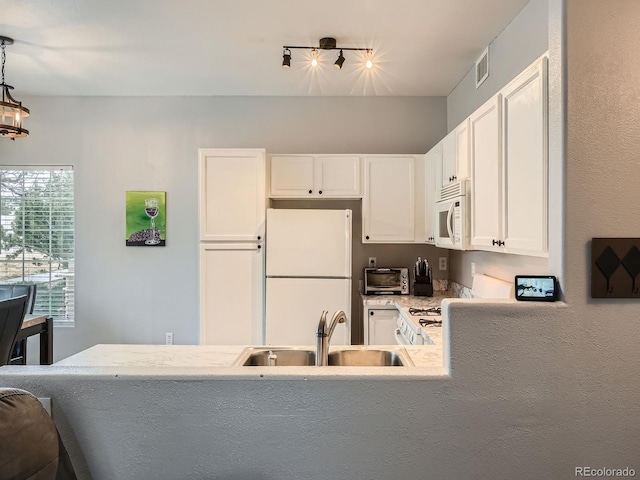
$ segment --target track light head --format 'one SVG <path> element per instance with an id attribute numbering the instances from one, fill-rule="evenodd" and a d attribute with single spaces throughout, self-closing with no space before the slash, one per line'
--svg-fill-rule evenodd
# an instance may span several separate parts
<path id="1" fill-rule="evenodd" d="M 283 61 L 282 66 L 286 68 L 289 68 L 291 63 L 291 51 L 287 48 L 284 49 L 283 57 Z"/>
<path id="2" fill-rule="evenodd" d="M 335 67 L 339 69 L 341 69 L 345 60 L 345 58 L 343 55 L 343 51 L 341 48 L 338 58 L 334 64 Z"/>

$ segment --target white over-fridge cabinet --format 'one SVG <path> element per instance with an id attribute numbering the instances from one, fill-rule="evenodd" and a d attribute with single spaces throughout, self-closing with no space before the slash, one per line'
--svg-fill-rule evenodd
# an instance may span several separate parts
<path id="1" fill-rule="evenodd" d="M 200 292 L 200 344 L 263 344 L 264 264 L 265 210 L 266 206 L 265 180 L 266 169 L 264 149 L 199 149 Z"/>
<path id="2" fill-rule="evenodd" d="M 270 160 L 270 197 L 275 198 L 358 198 L 362 196 L 360 186 L 360 157 L 356 155 L 271 155 Z"/>

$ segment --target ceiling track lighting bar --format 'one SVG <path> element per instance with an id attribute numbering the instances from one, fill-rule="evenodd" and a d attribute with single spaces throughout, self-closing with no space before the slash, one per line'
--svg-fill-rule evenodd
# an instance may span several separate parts
<path id="1" fill-rule="evenodd" d="M 320 39 L 318 46 L 303 46 L 287 45 L 283 46 L 283 59 L 282 66 L 287 68 L 291 66 L 291 50 L 294 49 L 312 50 L 312 66 L 316 66 L 318 63 L 318 59 L 317 55 L 320 50 L 339 50 L 340 52 L 338 58 L 334 64 L 336 68 L 341 69 L 345 61 L 343 51 L 362 51 L 367 53 L 366 67 L 371 69 L 372 63 L 373 48 L 345 47 L 338 47 L 335 38 L 331 37 L 325 37 Z"/>

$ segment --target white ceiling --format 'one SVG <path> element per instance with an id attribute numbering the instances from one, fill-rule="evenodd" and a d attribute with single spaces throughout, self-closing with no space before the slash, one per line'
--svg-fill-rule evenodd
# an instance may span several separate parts
<path id="1" fill-rule="evenodd" d="M 522 9 L 529 0 L 325 0 L 318 2 L 298 0 L 0 0 L 0 35 L 15 38 L 15 45 L 7 47 L 6 81 L 15 87 L 15 96 L 36 95 L 236 95 L 416 96 L 447 95 L 466 74 L 482 51 Z M 292 68 L 282 68 L 282 45 L 317 46 L 320 37 L 335 36 L 338 46 L 374 48 L 375 67 L 370 70 L 364 69 L 360 52 L 345 52 L 346 61 L 341 71 L 333 67 L 338 51 L 321 51 L 321 65 L 313 70 L 308 64 L 308 51 L 292 50 Z"/>

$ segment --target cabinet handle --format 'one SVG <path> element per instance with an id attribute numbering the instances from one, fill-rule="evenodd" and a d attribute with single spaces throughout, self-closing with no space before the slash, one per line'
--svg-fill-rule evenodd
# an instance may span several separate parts
<path id="1" fill-rule="evenodd" d="M 323 193 L 321 189 L 318 193 L 321 195 Z"/>
<path id="2" fill-rule="evenodd" d="M 313 193 L 312 190 L 309 190 L 308 193 L 311 194 Z"/>
<path id="3" fill-rule="evenodd" d="M 373 310 L 372 312 L 371 310 L 370 315 L 373 316 L 374 314 Z"/>
<path id="4" fill-rule="evenodd" d="M 492 240 L 492 245 L 495 246 L 496 244 L 497 243 L 495 239 Z"/>
<path id="5" fill-rule="evenodd" d="M 257 236 L 257 240 L 261 240 L 261 236 Z"/>
<path id="6" fill-rule="evenodd" d="M 369 240 L 369 236 L 364 237 L 367 239 L 365 240 Z"/>
<path id="7" fill-rule="evenodd" d="M 452 178 L 454 179 L 452 180 L 457 180 L 457 176 L 454 175 Z"/>
<path id="8" fill-rule="evenodd" d="M 261 249 L 261 245 L 258 245 L 257 248 L 259 251 Z"/>
<path id="9" fill-rule="evenodd" d="M 505 242 L 503 241 L 499 241 L 498 245 L 500 246 L 504 246 L 505 244 Z"/>

